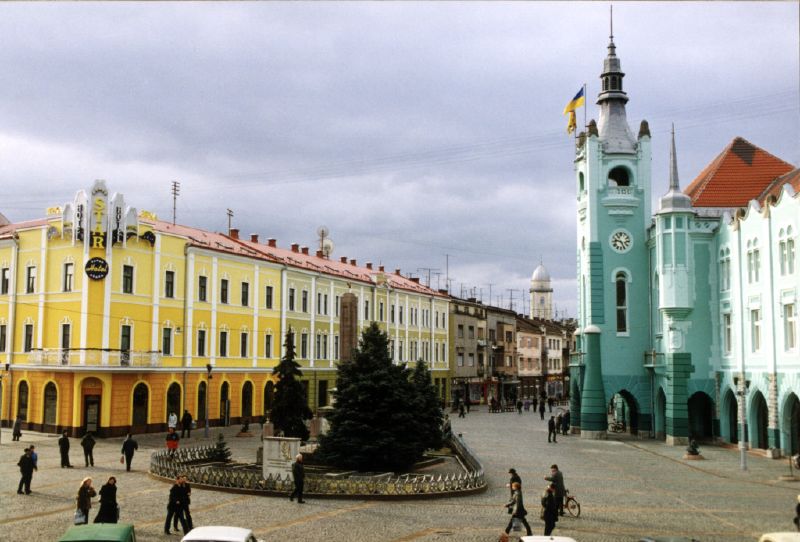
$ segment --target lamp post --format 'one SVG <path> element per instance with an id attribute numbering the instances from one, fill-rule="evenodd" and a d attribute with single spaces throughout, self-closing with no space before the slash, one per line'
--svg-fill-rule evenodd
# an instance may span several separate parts
<path id="1" fill-rule="evenodd" d="M 740 457 L 740 470 L 747 471 L 747 452 L 746 448 L 747 444 L 746 425 L 746 396 L 750 383 L 751 382 L 745 379 L 744 372 L 741 377 L 734 377 L 734 383 L 737 387 L 736 395 L 740 398 L 739 402 L 741 437 L 739 441 Z"/>
<path id="2" fill-rule="evenodd" d="M 207 373 L 207 384 L 205 406 L 205 418 L 204 437 L 207 438 L 209 437 L 209 413 L 210 391 L 210 381 L 212 378 L 212 373 L 213 367 L 210 363 L 206 365 Z"/>
<path id="3" fill-rule="evenodd" d="M 2 394 L 3 391 L 2 384 L 3 377 L 6 376 L 0 372 L 0 444 L 2 444 L 2 422 L 3 404 L 4 398 Z M 5 371 L 8 372 L 10 368 L 10 364 L 6 362 L 5 367 Z M 11 409 L 11 406 L 8 408 Z"/>

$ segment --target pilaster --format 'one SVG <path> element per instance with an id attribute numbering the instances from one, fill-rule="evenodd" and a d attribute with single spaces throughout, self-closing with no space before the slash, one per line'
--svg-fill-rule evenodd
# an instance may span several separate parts
<path id="1" fill-rule="evenodd" d="M 779 421 L 778 398 L 778 394 L 777 377 L 776 373 L 772 372 L 768 374 L 769 381 L 768 390 L 769 394 L 768 401 L 768 443 L 769 447 L 780 452 L 781 444 Z"/>
<path id="2" fill-rule="evenodd" d="M 605 439 L 608 427 L 602 374 L 600 340 L 600 328 L 590 324 L 584 331 L 586 353 L 584 378 L 580 412 L 581 436 L 588 439 Z"/>
<path id="3" fill-rule="evenodd" d="M 691 363 L 691 353 L 666 353 L 666 359 L 667 366 L 666 373 L 667 382 L 666 391 L 666 414 L 665 418 L 666 436 L 666 444 L 671 445 L 684 445 L 689 443 L 688 396 L 688 380 L 693 369 Z"/>

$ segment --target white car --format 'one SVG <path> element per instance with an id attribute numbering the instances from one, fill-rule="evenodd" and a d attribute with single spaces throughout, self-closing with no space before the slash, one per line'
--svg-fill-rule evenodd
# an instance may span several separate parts
<path id="1" fill-rule="evenodd" d="M 776 532 L 774 533 L 769 533 L 765 534 L 760 537 L 759 542 L 796 542 L 800 541 L 800 533 L 794 532 Z"/>
<path id="2" fill-rule="evenodd" d="M 251 529 L 237 527 L 223 526 L 204 526 L 202 527 L 196 527 L 183 537 L 181 542 L 265 542 L 262 540 L 256 539 Z"/>
<path id="3" fill-rule="evenodd" d="M 578 542 L 574 539 L 569 537 L 555 536 L 542 536 L 524 536 L 520 538 L 521 542 Z"/>

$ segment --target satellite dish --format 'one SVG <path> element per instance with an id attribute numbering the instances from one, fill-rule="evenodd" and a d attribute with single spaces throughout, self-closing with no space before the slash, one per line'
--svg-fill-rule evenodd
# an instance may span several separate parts
<path id="1" fill-rule="evenodd" d="M 321 237 L 322 238 L 324 238 L 328 236 L 330 232 L 328 228 L 326 226 L 322 225 L 317 228 L 317 235 Z"/>
<path id="2" fill-rule="evenodd" d="M 329 238 L 325 238 L 322 243 L 322 250 L 323 254 L 326 258 L 330 257 L 334 249 L 334 245 L 333 241 Z"/>

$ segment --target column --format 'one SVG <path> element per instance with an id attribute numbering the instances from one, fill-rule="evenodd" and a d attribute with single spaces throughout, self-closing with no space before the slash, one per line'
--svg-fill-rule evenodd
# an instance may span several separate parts
<path id="1" fill-rule="evenodd" d="M 666 353 L 666 360 L 667 367 L 666 372 L 667 383 L 666 390 L 666 412 L 665 421 L 666 441 L 667 445 L 686 445 L 689 441 L 688 396 L 688 378 L 693 369 L 691 363 L 691 353 Z"/>
<path id="2" fill-rule="evenodd" d="M 583 334 L 586 350 L 583 389 L 580 408 L 581 437 L 589 439 L 605 439 L 608 425 L 607 420 L 605 395 L 603 386 L 600 341 L 600 329 L 594 325 L 589 325 L 584 329 Z"/>

